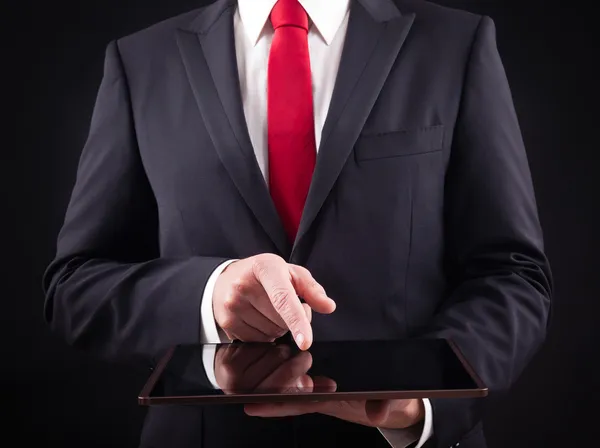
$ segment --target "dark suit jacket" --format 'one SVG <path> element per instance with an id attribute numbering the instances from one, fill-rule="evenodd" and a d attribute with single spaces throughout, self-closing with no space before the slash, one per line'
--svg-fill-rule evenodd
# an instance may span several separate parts
<path id="1" fill-rule="evenodd" d="M 512 383 L 545 338 L 552 286 L 526 155 L 507 80 L 496 45 L 494 24 L 489 18 L 413 0 L 353 0 L 345 45 L 312 183 L 296 241 L 288 242 L 255 159 L 241 105 L 232 27 L 233 1 L 221 0 L 211 5 L 168 20 L 108 44 L 105 71 L 65 221 L 58 240 L 57 255 L 45 274 L 46 320 L 73 345 L 107 354 L 154 352 L 172 344 L 196 342 L 200 333 L 199 304 L 206 280 L 221 261 L 270 252 L 308 268 L 339 305 L 334 315 L 312 317 L 315 339 L 386 339 L 418 336 L 453 337 L 492 391 L 505 391 Z M 433 400 L 435 436 L 430 446 L 447 447 L 461 440 L 480 420 L 478 400 Z M 215 409 L 205 411 L 207 441 L 220 415 Z M 258 424 L 240 417 L 240 431 Z"/>

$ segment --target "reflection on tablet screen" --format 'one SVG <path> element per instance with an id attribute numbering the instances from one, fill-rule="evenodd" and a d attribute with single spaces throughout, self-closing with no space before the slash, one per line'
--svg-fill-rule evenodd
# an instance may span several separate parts
<path id="1" fill-rule="evenodd" d="M 445 340 L 399 340 L 393 341 L 382 341 L 314 342 L 309 351 L 301 352 L 293 344 L 245 343 L 177 346 L 167 365 L 152 391 L 149 397 L 163 397 L 250 394 L 280 394 L 330 392 L 350 393 L 354 392 L 456 390 L 475 389 L 479 387 L 465 369 L 451 348 Z"/>

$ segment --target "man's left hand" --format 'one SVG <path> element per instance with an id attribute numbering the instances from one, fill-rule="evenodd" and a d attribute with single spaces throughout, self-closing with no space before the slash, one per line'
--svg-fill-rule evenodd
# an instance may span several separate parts
<path id="1" fill-rule="evenodd" d="M 249 404 L 245 405 L 245 411 L 249 416 L 268 417 L 277 417 L 294 416 L 311 413 L 320 413 L 359 424 L 381 428 L 398 429 L 410 427 L 423 421 L 425 413 L 423 401 L 418 399 L 410 399 L 408 400 L 384 400 L 350 401 L 311 402 L 303 403 L 281 403 Z"/>

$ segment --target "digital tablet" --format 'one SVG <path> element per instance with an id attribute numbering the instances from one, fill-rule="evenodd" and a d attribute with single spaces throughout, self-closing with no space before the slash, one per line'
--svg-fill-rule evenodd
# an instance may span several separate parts
<path id="1" fill-rule="evenodd" d="M 489 391 L 452 341 L 441 339 L 420 339 L 416 340 L 356 341 L 332 342 L 315 341 L 309 350 L 301 351 L 292 343 L 246 343 L 191 345 L 176 346 L 168 351 L 157 365 L 138 397 L 140 405 L 249 403 L 270 402 L 387 399 L 485 397 Z"/>

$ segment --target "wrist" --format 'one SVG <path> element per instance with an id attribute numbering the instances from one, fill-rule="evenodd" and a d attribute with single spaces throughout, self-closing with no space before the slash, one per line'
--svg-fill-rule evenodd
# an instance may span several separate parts
<path id="1" fill-rule="evenodd" d="M 412 427 L 422 427 L 424 423 L 426 412 L 423 400 L 419 399 L 412 399 L 410 400 L 400 400 L 394 401 L 395 405 L 389 415 L 387 420 L 384 425 L 381 425 L 382 428 L 393 429 L 402 429 Z"/>
<path id="2" fill-rule="evenodd" d="M 414 399 L 415 405 L 415 415 L 414 413 L 415 419 L 415 423 L 420 423 L 421 425 L 424 421 L 426 413 L 425 407 L 424 403 L 422 399 L 416 399 L 415 401 Z"/>

